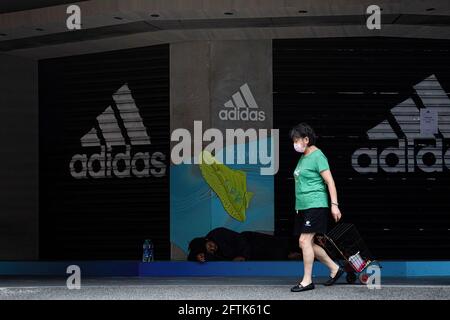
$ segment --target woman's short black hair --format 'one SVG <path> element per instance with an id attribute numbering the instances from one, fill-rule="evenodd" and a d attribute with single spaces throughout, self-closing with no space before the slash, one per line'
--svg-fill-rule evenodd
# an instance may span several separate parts
<path id="1" fill-rule="evenodd" d="M 308 146 L 315 145 L 317 138 L 317 137 L 312 127 L 307 124 L 302 122 L 294 127 L 290 130 L 290 135 L 291 139 L 295 139 L 308 137 L 309 141 Z"/>

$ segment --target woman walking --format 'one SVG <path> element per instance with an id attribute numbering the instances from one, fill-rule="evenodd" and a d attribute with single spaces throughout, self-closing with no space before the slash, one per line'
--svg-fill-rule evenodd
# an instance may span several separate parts
<path id="1" fill-rule="evenodd" d="M 344 272 L 328 255 L 322 247 L 314 243 L 314 237 L 317 233 L 322 234 L 326 233 L 327 225 L 327 220 L 330 209 L 328 195 L 329 194 L 331 201 L 331 213 L 334 221 L 338 222 L 341 218 L 341 213 L 338 206 L 337 193 L 334 181 L 329 166 L 327 159 L 320 149 L 315 146 L 316 136 L 313 129 L 307 123 L 301 123 L 290 130 L 290 135 L 293 141 L 295 150 L 302 154 L 294 171 L 296 204 L 296 212 L 294 228 L 294 234 L 299 237 L 299 244 L 303 254 L 304 272 L 303 279 L 295 286 L 291 288 L 291 292 L 298 292 L 311 290 L 315 288 L 312 278 L 312 271 L 314 259 L 316 258 L 330 269 L 330 276 L 325 285 L 329 286 L 335 283 Z"/>

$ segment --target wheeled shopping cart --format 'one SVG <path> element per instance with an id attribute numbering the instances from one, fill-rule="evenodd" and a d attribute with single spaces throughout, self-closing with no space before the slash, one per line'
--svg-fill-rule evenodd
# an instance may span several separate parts
<path id="1" fill-rule="evenodd" d="M 360 283 L 365 284 L 367 283 L 370 273 L 368 273 L 368 267 L 372 265 L 376 265 L 381 268 L 379 262 L 375 260 L 364 242 L 355 226 L 353 224 L 345 223 L 340 223 L 328 233 L 317 237 L 319 243 L 330 255 L 332 257 L 336 258 L 347 273 L 346 279 L 348 283 L 354 283 L 358 277 Z"/>

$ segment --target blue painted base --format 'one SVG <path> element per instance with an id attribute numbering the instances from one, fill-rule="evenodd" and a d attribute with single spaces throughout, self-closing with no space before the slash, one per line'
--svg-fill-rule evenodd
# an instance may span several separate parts
<path id="1" fill-rule="evenodd" d="M 207 277 L 211 276 L 250 277 L 254 276 L 261 277 L 299 277 L 303 272 L 303 262 L 209 262 L 204 264 L 192 262 L 172 262 L 168 261 L 162 262 L 143 263 L 138 261 L 87 261 L 47 262 L 43 261 L 17 262 L 7 261 L 9 262 L 0 262 L 0 275 L 5 276 L 65 276 L 68 265 L 78 265 L 81 269 L 82 275 L 86 276 L 107 277 L 119 276 L 132 277 L 144 276 L 163 277 L 190 277 L 200 276 Z M 450 261 L 384 261 L 380 263 L 382 267 L 381 273 L 383 277 L 427 277 L 431 276 L 450 277 Z M 328 269 L 320 263 L 315 263 L 313 272 L 316 277 L 328 277 Z"/>
<path id="2" fill-rule="evenodd" d="M 68 266 L 73 265 L 79 265 L 83 276 L 103 276 L 107 277 L 112 276 L 139 276 L 139 261 L 61 261 L 56 262 L 38 261 L 9 261 L 5 262 L 0 261 L 0 275 L 11 276 L 67 276 L 66 271 Z"/>
<path id="3" fill-rule="evenodd" d="M 202 264 L 191 262 L 172 262 L 170 263 L 141 263 L 139 272 L 141 276 L 231 276 L 235 277 L 239 276 L 248 277 L 254 276 L 297 277 L 303 274 L 303 262 L 211 262 Z M 441 277 L 450 276 L 450 261 L 427 261 L 421 262 L 399 261 L 385 261 L 380 263 L 382 268 L 381 273 L 383 277 L 418 277 L 439 276 Z M 329 271 L 323 264 L 315 262 L 313 270 L 313 276 L 318 277 L 328 277 Z"/>

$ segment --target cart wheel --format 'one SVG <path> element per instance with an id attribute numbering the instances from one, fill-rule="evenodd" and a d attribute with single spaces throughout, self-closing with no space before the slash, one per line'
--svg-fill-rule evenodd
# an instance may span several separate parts
<path id="1" fill-rule="evenodd" d="M 355 273 L 351 272 L 348 272 L 346 276 L 346 279 L 347 283 L 352 284 L 356 281 L 356 277 Z"/>
<path id="2" fill-rule="evenodd" d="M 368 274 L 364 272 L 362 272 L 359 276 L 359 280 L 361 284 L 367 284 L 369 278 L 369 274 Z"/>

